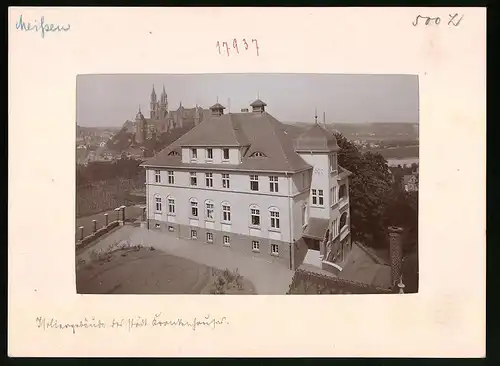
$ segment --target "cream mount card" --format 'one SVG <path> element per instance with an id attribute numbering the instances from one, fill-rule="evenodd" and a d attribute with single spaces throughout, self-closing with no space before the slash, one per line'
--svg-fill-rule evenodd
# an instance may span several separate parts
<path id="1" fill-rule="evenodd" d="M 291 356 L 352 357 L 483 357 L 485 353 L 485 201 L 486 9 L 476 8 L 27 8 L 9 8 L 9 146 L 8 339 L 10 356 Z M 297 74 L 320 75 L 408 75 L 418 79 L 419 194 L 418 199 L 418 292 L 405 294 L 362 294 L 297 296 L 273 294 L 222 296 L 188 294 L 77 294 L 75 268 L 76 161 L 75 148 L 79 108 L 86 108 L 96 114 L 97 104 L 79 105 L 77 79 L 99 74 L 158 75 Z M 234 113 L 252 113 L 250 102 L 258 98 L 266 102 L 268 113 L 290 120 L 286 110 L 296 110 L 299 102 L 286 104 L 286 96 L 295 101 L 292 88 L 273 86 L 282 109 L 272 102 L 272 85 L 264 89 L 243 80 L 226 89 L 211 90 L 214 105 L 217 101 Z M 141 112 L 150 118 L 150 89 L 124 92 L 130 85 L 125 82 L 115 95 L 106 94 L 106 80 L 91 99 L 109 100 L 108 108 L 121 108 L 121 95 L 135 95 L 123 118 L 133 120 L 141 104 Z M 203 82 L 193 85 L 183 84 L 168 93 L 175 102 L 169 109 L 178 110 L 180 98 L 188 99 L 189 91 L 199 91 L 186 108 L 200 105 L 209 111 L 209 100 L 202 99 Z M 336 103 L 310 99 L 299 118 L 322 124 L 324 109 L 328 119 L 342 107 L 327 109 Z M 270 211 L 266 205 L 259 222 L 271 225 Z M 265 248 L 280 258 L 284 246 Z M 351 82 L 341 88 L 336 100 L 345 96 Z M 388 102 L 386 109 L 396 111 L 401 104 Z M 248 96 L 234 97 L 235 90 L 245 90 Z M 119 221 L 119 212 L 111 212 L 108 219 Z M 223 206 L 217 205 L 215 213 L 216 225 Z M 269 191 L 271 180 L 258 182 Z M 204 200 L 199 212 L 208 215 Z M 280 223 L 284 225 L 284 209 L 280 209 Z M 164 196 L 162 210 L 167 210 L 169 203 Z M 157 84 L 158 103 L 163 88 Z M 200 175 L 203 186 L 210 177 Z M 360 108 L 354 101 L 351 110 L 369 108 Z M 303 342 L 315 333 L 314 341 Z M 203 241 L 211 239 L 204 230 Z M 92 229 L 93 220 L 83 226 Z"/>

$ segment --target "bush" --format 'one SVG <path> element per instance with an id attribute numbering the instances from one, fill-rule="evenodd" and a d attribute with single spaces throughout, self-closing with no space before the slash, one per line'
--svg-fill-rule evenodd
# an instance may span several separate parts
<path id="1" fill-rule="evenodd" d="M 240 275 L 238 269 L 231 271 L 229 269 L 225 269 L 225 270 L 221 272 L 217 270 L 212 270 L 212 275 L 216 277 L 210 291 L 211 294 L 225 294 L 229 289 L 236 288 L 239 290 L 244 290 L 243 281 L 243 276 Z"/>

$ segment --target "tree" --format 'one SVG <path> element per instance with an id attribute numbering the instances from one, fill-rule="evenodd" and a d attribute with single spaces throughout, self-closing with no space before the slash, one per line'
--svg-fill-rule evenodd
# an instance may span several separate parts
<path id="1" fill-rule="evenodd" d="M 378 153 L 367 152 L 362 154 L 353 143 L 340 134 L 336 135 L 340 150 L 338 154 L 338 161 L 340 165 L 353 173 L 349 181 L 351 209 L 351 230 L 352 238 L 363 242 L 373 247 L 383 247 L 387 245 L 387 230 L 388 222 L 386 213 L 392 191 L 392 178 L 387 165 L 387 161 Z"/>

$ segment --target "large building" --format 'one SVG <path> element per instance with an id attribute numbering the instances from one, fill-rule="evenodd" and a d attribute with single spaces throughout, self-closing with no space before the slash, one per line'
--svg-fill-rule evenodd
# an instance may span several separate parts
<path id="1" fill-rule="evenodd" d="M 334 135 L 316 123 L 302 134 L 287 132 L 287 126 L 265 111 L 266 103 L 258 100 L 251 104 L 252 112 L 236 113 L 224 113 L 224 107 L 218 103 L 211 107 L 211 115 L 158 154 L 142 164 L 146 170 L 146 182 L 148 227 L 152 230 L 161 230 L 176 237 L 194 240 L 212 245 L 225 246 L 232 250 L 282 263 L 291 269 L 297 268 L 308 249 L 317 253 L 319 267 L 324 267 L 324 262 L 336 268 L 341 266 L 351 248 L 349 221 L 348 172 L 337 164 L 338 145 Z"/>
<path id="2" fill-rule="evenodd" d="M 150 102 L 149 119 L 142 114 L 140 107 L 132 125 L 135 133 L 136 143 L 143 143 L 145 139 L 153 138 L 155 134 L 160 134 L 168 131 L 171 129 L 197 125 L 205 119 L 210 116 L 210 111 L 199 106 L 192 108 L 186 108 L 182 106 L 182 101 L 176 110 L 169 110 L 168 97 L 164 85 L 159 101 L 157 97 L 154 85 L 150 97 Z"/>

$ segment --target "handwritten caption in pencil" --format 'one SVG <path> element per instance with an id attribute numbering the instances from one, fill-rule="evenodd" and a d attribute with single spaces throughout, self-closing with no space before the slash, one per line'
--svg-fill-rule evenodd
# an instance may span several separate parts
<path id="1" fill-rule="evenodd" d="M 32 32 L 39 33 L 43 39 L 47 33 L 55 33 L 68 32 L 71 28 L 71 24 L 62 25 L 58 25 L 51 23 L 47 23 L 44 16 L 41 16 L 39 20 L 37 18 L 31 22 L 30 21 L 26 22 L 23 18 L 23 15 L 20 15 L 18 20 L 16 23 L 16 29 L 20 31 L 28 32 Z"/>
<path id="2" fill-rule="evenodd" d="M 144 317 L 138 316 L 126 318 L 114 318 L 110 321 L 106 321 L 93 316 L 74 322 L 65 322 L 55 318 L 36 317 L 36 326 L 45 331 L 51 330 L 70 331 L 73 335 L 78 330 L 92 330 L 115 329 L 131 331 L 139 329 L 152 328 L 186 328 L 194 331 L 202 328 L 214 330 L 218 327 L 230 324 L 225 316 L 218 318 L 207 315 L 201 318 L 185 319 L 181 317 L 173 319 L 168 318 L 160 312 L 155 314 L 151 317 Z"/>
<path id="3" fill-rule="evenodd" d="M 255 52 L 256 56 L 259 56 L 259 44 L 257 39 L 252 39 L 251 41 L 247 41 L 244 37 L 241 41 L 235 38 L 231 41 L 217 41 L 216 46 L 216 50 L 219 55 L 226 55 L 227 57 L 245 52 L 252 51 L 250 52 Z"/>
<path id="4" fill-rule="evenodd" d="M 440 16 L 433 17 L 418 15 L 412 23 L 413 26 L 423 25 L 426 26 L 438 26 L 443 23 L 444 25 L 447 20 L 443 20 Z M 458 27 L 463 20 L 464 16 L 457 13 L 452 14 L 448 14 L 447 26 L 452 27 Z"/>

